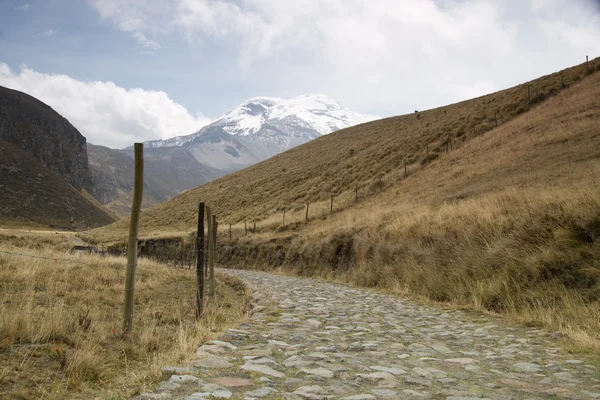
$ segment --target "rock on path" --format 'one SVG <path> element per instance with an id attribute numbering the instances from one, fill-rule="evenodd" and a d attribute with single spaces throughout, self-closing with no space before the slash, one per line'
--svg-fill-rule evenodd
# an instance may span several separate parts
<path id="1" fill-rule="evenodd" d="M 137 399 L 284 399 L 288 400 L 353 399 L 435 399 L 458 400 L 485 399 L 600 399 L 600 371 L 584 358 L 571 355 L 562 350 L 546 331 L 505 326 L 489 318 L 456 311 L 447 312 L 433 307 L 424 307 L 396 297 L 372 291 L 300 278 L 279 276 L 260 272 L 228 270 L 224 271 L 245 280 L 252 288 L 255 299 L 252 319 L 238 329 L 230 329 L 220 340 L 206 343 L 196 351 L 197 360 L 184 367 L 165 367 L 163 371 L 170 379 L 161 383 L 154 393 L 141 394 Z"/>

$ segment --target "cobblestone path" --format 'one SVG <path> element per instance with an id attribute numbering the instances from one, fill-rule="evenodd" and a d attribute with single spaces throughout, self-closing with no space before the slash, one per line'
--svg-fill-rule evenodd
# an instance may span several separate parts
<path id="1" fill-rule="evenodd" d="M 238 399 L 349 399 L 435 399 L 458 400 L 483 399 L 600 399 L 600 370 L 583 357 L 574 356 L 559 348 L 556 340 L 545 330 L 506 326 L 488 317 L 457 311 L 448 312 L 373 291 L 300 278 L 277 276 L 260 272 L 227 270 L 231 274 L 240 277 L 252 287 L 255 304 L 250 322 L 230 330 L 221 338 L 201 346 L 196 353 L 197 360 L 185 367 L 166 367 L 164 371 L 169 380 L 161 383 L 154 393 L 142 394 L 138 399 L 179 399 L 194 400 L 223 398 Z"/>

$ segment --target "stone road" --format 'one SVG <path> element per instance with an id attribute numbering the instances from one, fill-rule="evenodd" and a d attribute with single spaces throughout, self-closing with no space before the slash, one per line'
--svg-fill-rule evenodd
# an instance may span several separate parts
<path id="1" fill-rule="evenodd" d="M 154 392 L 140 395 L 138 400 L 165 399 L 207 400 L 218 398 L 243 399 L 349 399 L 442 399 L 451 400 L 498 399 L 600 399 L 600 370 L 582 356 L 574 356 L 559 348 L 556 338 L 543 330 L 508 326 L 489 317 L 457 311 L 444 311 L 373 291 L 299 278 L 279 276 L 259 272 L 231 270 L 227 272 L 244 279 L 253 289 L 255 303 L 251 320 L 237 329 L 231 329 L 221 338 L 201 346 L 196 353 L 197 360 L 185 367 L 167 367 L 163 370 L 168 378 Z"/>

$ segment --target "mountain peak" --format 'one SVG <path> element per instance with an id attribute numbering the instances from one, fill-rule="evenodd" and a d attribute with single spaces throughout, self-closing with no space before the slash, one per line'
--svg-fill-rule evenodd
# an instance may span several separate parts
<path id="1" fill-rule="evenodd" d="M 242 103 L 226 114 L 192 135 L 178 137 L 166 140 L 147 142 L 150 147 L 182 146 L 192 142 L 198 137 L 216 129 L 233 136 L 271 136 L 276 135 L 282 142 L 291 143 L 294 137 L 293 143 L 306 141 L 331 132 L 375 119 L 376 117 L 360 114 L 343 107 L 335 100 L 324 94 L 315 94 L 307 93 L 288 99 L 264 96 L 254 97 Z"/>

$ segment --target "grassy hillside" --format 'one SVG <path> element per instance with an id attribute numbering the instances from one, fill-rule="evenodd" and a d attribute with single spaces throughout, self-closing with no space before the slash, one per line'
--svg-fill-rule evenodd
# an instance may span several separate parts
<path id="1" fill-rule="evenodd" d="M 434 110 L 378 121 L 337 132 L 191 191 L 145 212 L 142 221 L 142 234 L 147 236 L 172 235 L 193 230 L 197 201 L 206 201 L 218 212 L 222 224 L 232 221 L 237 238 L 229 245 L 228 235 L 222 232 L 221 261 L 228 264 L 281 269 L 307 275 L 316 275 L 457 305 L 507 314 L 533 325 L 559 330 L 582 347 L 600 351 L 600 122 L 600 72 L 583 76 L 583 65 L 563 72 L 564 90 L 558 73 L 532 82 L 532 87 L 556 88 L 556 94 L 527 108 L 527 85 Z M 97 241 L 118 241 L 126 236 L 126 225 L 122 222 L 86 233 L 85 237 Z M 244 236 L 243 216 L 259 217 L 258 231 Z M 515 110 L 504 114 L 497 129 L 490 119 L 490 110 Z M 451 132 L 453 149 L 445 153 L 446 132 Z M 331 191 L 336 191 L 334 213 L 329 213 Z M 306 199 L 311 200 L 309 221 L 304 221 Z M 287 208 L 287 226 L 282 226 L 282 207 Z M 359 204 L 354 204 L 354 188 L 359 184 Z M 408 164 L 408 177 L 404 177 L 404 159 Z M 600 60 L 595 60 L 593 70 L 599 69 Z M 430 159 L 425 158 L 428 144 Z"/>
<path id="2" fill-rule="evenodd" d="M 94 204 L 56 173 L 43 166 L 30 155 L 15 146 L 0 139 L 0 190 L 2 194 L 0 198 L 0 223 L 14 225 L 23 225 L 54 226 L 68 228 L 72 227 L 70 219 L 73 218 L 74 224 L 78 229 L 103 226 L 116 220 L 97 205 Z"/>
<path id="3" fill-rule="evenodd" d="M 408 176 L 418 175 L 418 179 L 428 179 L 421 175 L 423 168 L 445 154 L 446 142 L 450 136 L 454 152 L 473 139 L 495 128 L 497 122 L 502 126 L 562 90 L 561 77 L 567 88 L 581 80 L 585 72 L 585 65 L 580 65 L 512 88 L 475 99 L 428 111 L 371 122 L 330 134 L 281 154 L 244 170 L 231 174 L 178 196 L 145 212 L 142 218 L 141 229 L 143 235 L 153 236 L 169 231 L 174 232 L 194 230 L 198 200 L 209 202 L 224 222 L 239 223 L 245 217 L 259 220 L 259 226 L 264 227 L 265 220 L 272 218 L 279 222 L 283 208 L 296 213 L 289 221 L 303 219 L 305 203 L 322 201 L 324 205 L 313 205 L 313 211 L 329 209 L 330 194 L 335 194 L 335 208 L 339 210 L 353 204 L 357 185 L 360 197 L 372 195 L 380 190 L 387 191 L 395 188 L 410 190 L 404 183 L 404 165 L 406 161 Z M 100 236 L 105 240 L 119 240 L 126 234 L 127 222 L 123 221 L 107 228 Z M 590 62 L 592 70 L 600 67 L 600 58 Z M 436 192 L 429 197 L 445 198 Z M 528 98 L 528 87 L 531 87 L 531 104 Z M 425 158 L 428 150 L 429 161 Z"/>

